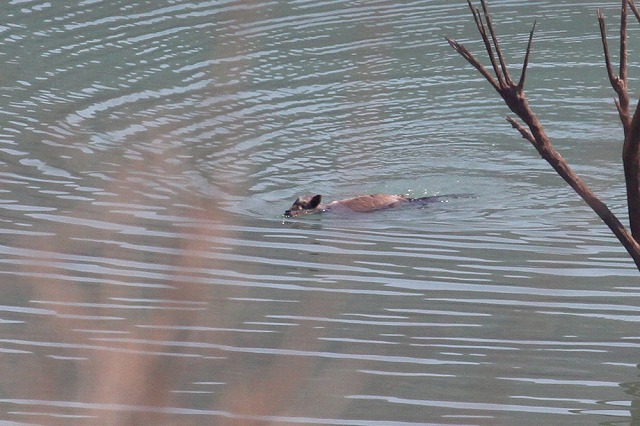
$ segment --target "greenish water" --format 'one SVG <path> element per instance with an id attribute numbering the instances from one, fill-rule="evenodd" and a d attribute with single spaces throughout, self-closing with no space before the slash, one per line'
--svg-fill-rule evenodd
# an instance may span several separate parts
<path id="1" fill-rule="evenodd" d="M 0 420 L 9 424 L 291 424 L 384 425 L 636 424 L 637 420 L 640 292 L 636 267 L 605 227 L 502 118 L 508 112 L 488 86 L 446 43 L 444 36 L 456 38 L 475 52 L 482 51 L 464 1 L 122 2 L 83 1 L 73 5 L 14 1 L 0 6 L 5 22 L 0 25 L 0 253 L 0 284 L 4 298 L 0 308 Z M 490 1 L 504 50 L 514 65 L 521 62 L 532 22 L 538 20 L 527 94 L 558 149 L 621 218 L 626 210 L 620 156 L 622 135 L 603 64 L 595 10 L 603 6 L 613 38 L 617 32 L 617 2 Z M 298 194 L 321 193 L 329 200 L 376 192 L 424 195 L 473 193 L 476 197 L 361 215 L 330 215 L 285 220 L 282 215 Z M 636 58 L 638 27 L 631 24 L 631 56 Z M 632 92 L 639 71 L 632 60 Z"/>

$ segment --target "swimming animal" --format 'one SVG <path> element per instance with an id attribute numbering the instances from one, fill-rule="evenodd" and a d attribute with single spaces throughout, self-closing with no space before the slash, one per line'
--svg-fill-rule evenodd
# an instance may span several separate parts
<path id="1" fill-rule="evenodd" d="M 401 195 L 378 194 L 368 195 L 363 195 L 351 198 L 333 201 L 328 203 L 321 203 L 322 196 L 319 194 L 298 197 L 293 204 L 290 209 L 285 211 L 284 216 L 291 217 L 305 214 L 329 211 L 362 212 L 371 212 L 394 207 L 400 204 L 412 202 L 427 202 L 436 201 L 443 196 L 433 196 L 429 197 L 413 198 Z"/>

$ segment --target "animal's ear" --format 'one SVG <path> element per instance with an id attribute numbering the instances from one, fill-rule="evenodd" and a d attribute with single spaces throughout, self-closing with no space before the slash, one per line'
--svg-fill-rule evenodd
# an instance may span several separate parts
<path id="1" fill-rule="evenodd" d="M 308 208 L 313 209 L 317 207 L 320 204 L 321 200 L 321 195 L 319 194 L 312 197 L 309 203 Z"/>

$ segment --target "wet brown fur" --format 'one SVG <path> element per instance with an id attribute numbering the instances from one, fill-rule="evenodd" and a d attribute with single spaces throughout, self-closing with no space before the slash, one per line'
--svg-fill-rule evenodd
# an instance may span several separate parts
<path id="1" fill-rule="evenodd" d="M 392 207 L 399 203 L 414 200 L 411 198 L 400 195 L 378 194 L 368 195 L 364 195 L 352 198 L 334 201 L 325 204 L 321 203 L 321 194 L 311 196 L 301 196 L 295 201 L 290 209 L 285 212 L 285 216 L 296 216 L 301 214 L 316 213 L 339 208 L 354 212 L 369 212 Z"/>

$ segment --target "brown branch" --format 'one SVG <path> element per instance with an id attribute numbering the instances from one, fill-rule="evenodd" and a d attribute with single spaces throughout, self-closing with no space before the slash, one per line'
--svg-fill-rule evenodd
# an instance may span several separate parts
<path id="1" fill-rule="evenodd" d="M 611 84 L 617 92 L 618 78 L 615 74 L 613 68 L 606 35 L 606 30 L 605 19 L 603 14 L 601 10 L 598 10 L 597 13 L 603 47 L 604 54 L 605 58 L 605 64 L 608 76 Z"/>
<path id="2" fill-rule="evenodd" d="M 553 168 L 592 209 L 609 228 L 625 248 L 635 262 L 637 268 L 640 270 L 640 246 L 635 238 L 629 232 L 605 203 L 600 200 L 576 173 L 571 168 L 563 157 L 551 144 L 543 132 L 542 137 L 536 138 L 531 132 L 511 117 L 506 117 L 507 121 L 527 140 L 534 146 L 539 153 Z M 640 118 L 640 105 L 639 103 L 638 113 Z"/>
<path id="3" fill-rule="evenodd" d="M 607 41 L 605 19 L 601 9 L 597 13 L 599 24 L 607 74 L 611 85 L 618 96 L 618 100 L 616 104 L 620 119 L 622 123 L 625 137 L 629 130 L 630 123 L 629 104 L 629 96 L 627 91 L 626 76 L 627 72 L 626 57 L 626 53 L 621 53 L 621 76 L 615 75 Z M 621 28 L 621 52 L 623 48 L 626 51 L 626 13 L 622 12 L 621 17 L 625 24 L 620 26 L 624 29 L 624 33 Z"/>
<path id="4" fill-rule="evenodd" d="M 618 112 L 619 116 L 622 116 L 624 113 L 624 111 L 618 99 L 614 99 L 614 103 Z"/>
<path id="5" fill-rule="evenodd" d="M 630 136 L 628 139 L 631 141 L 637 140 L 640 141 L 640 100 L 636 107 L 635 112 L 631 121 L 630 132 Z"/>
<path id="6" fill-rule="evenodd" d="M 639 102 L 629 125 L 629 129 L 625 137 L 622 156 L 625 175 L 628 209 L 631 232 L 636 239 L 640 241 L 640 102 Z"/>
<path id="7" fill-rule="evenodd" d="M 622 2 L 624 3 L 623 9 L 624 19 L 624 34 L 621 28 L 621 43 L 622 45 L 622 36 L 624 35 L 625 45 L 624 46 L 624 53 L 621 46 L 621 57 L 624 57 L 625 63 L 624 77 L 626 101 L 626 106 L 621 100 L 621 107 L 626 109 L 628 117 L 629 115 L 629 99 L 627 83 L 626 66 L 627 55 L 626 52 L 626 6 L 630 7 L 636 18 L 640 23 L 640 12 L 632 0 L 627 0 Z M 640 139 L 639 135 L 640 131 L 638 128 L 640 125 L 640 103 L 639 103 L 633 116 L 629 123 L 630 140 L 636 140 Z M 621 66 L 621 76 L 622 74 L 622 64 Z M 627 142 L 625 139 L 625 145 Z"/>
<path id="8" fill-rule="evenodd" d="M 628 0 L 627 4 L 629 5 L 632 11 L 636 17 L 636 18 L 640 23 L 640 13 L 638 10 L 638 9 L 632 0 Z"/>
<path id="9" fill-rule="evenodd" d="M 463 46 L 451 39 L 447 39 L 452 47 L 469 62 L 488 80 L 503 99 L 508 107 L 525 123 L 528 129 L 511 117 L 506 117 L 510 124 L 527 140 L 534 146 L 539 153 L 552 167 L 596 213 L 610 229 L 630 254 L 640 271 L 640 234 L 632 236 L 606 205 L 590 189 L 570 167 L 561 155 L 552 145 L 541 123 L 529 105 L 523 90 L 531 49 L 535 23 L 530 33 L 521 76 L 517 85 L 510 79 L 506 64 L 484 0 L 480 0 L 485 14 L 485 18 L 502 71 L 503 79 L 478 9 L 473 7 L 470 0 L 467 0 L 498 80 L 497 82 L 478 60 Z M 632 120 L 629 120 L 629 131 L 625 138 L 625 154 L 632 156 L 630 168 L 625 164 L 625 173 L 635 173 L 636 178 L 634 182 L 639 182 L 640 170 L 640 101 Z M 608 75 L 612 85 L 619 96 L 616 103 L 623 125 L 627 123 L 624 119 L 625 103 L 628 98 L 625 80 L 614 74 L 606 39 L 604 15 L 598 10 L 598 16 Z M 626 46 L 626 41 L 621 42 L 621 70 L 621 75 L 626 78 L 626 71 L 622 72 L 626 67 Z M 639 201 L 636 205 L 640 206 L 640 185 L 636 185 L 634 193 Z M 620 34 L 626 39 L 626 24 Z M 626 14 L 623 10 L 622 19 L 626 22 Z M 637 222 L 640 226 L 640 209 Z M 633 231 L 633 220 L 630 215 Z"/>
<path id="10" fill-rule="evenodd" d="M 622 0 L 621 12 L 620 35 L 620 63 L 619 74 L 620 78 L 626 87 L 627 77 L 627 4 L 628 0 Z"/>
<path id="11" fill-rule="evenodd" d="M 499 67 L 492 48 L 491 43 L 487 34 L 487 31 L 482 19 L 480 12 L 477 8 L 472 5 L 471 0 L 467 0 L 469 7 L 473 13 L 477 28 L 480 34 L 489 58 L 500 87 L 505 87 L 505 81 Z M 490 21 L 486 24 L 488 24 L 490 31 L 493 31 L 490 25 Z M 483 4 L 484 7 L 484 0 L 481 0 Z"/>
<path id="12" fill-rule="evenodd" d="M 488 28 L 492 38 L 493 44 L 495 47 L 496 52 L 505 81 L 507 84 L 511 84 L 512 81 L 508 71 L 507 65 L 499 45 L 498 39 L 492 23 L 492 21 L 485 0 L 481 0 L 481 2 Z"/>
<path id="13" fill-rule="evenodd" d="M 457 52 L 473 66 L 497 91 L 500 89 L 499 83 L 495 81 L 493 77 L 475 57 L 469 52 L 467 48 L 456 41 L 448 38 L 446 38 L 451 47 Z"/>
<path id="14" fill-rule="evenodd" d="M 627 7 L 630 7 L 636 18 L 640 23 L 640 15 L 632 0 L 622 0 L 621 8 L 620 35 L 620 63 L 619 76 L 614 75 L 611 57 L 608 48 L 605 29 L 604 15 L 598 10 L 598 18 L 605 57 L 605 62 L 611 86 L 617 94 L 618 98 L 615 103 L 624 130 L 624 141 L 622 153 L 627 199 L 627 204 L 631 233 L 636 240 L 640 242 L 640 102 L 637 106 L 632 118 L 630 114 L 630 102 L 628 90 L 627 26 L 628 16 Z"/>
<path id="15" fill-rule="evenodd" d="M 518 85 L 518 90 L 523 92 L 525 82 L 526 74 L 527 69 L 529 61 L 533 37 L 535 30 L 536 24 L 535 20 L 532 29 L 530 33 L 527 47 L 525 57 L 523 64 L 521 76 Z"/>
<path id="16" fill-rule="evenodd" d="M 528 140 L 531 144 L 535 146 L 537 143 L 531 132 L 511 117 L 507 116 L 506 119 L 512 126 L 515 129 L 519 131 L 524 139 Z"/>

